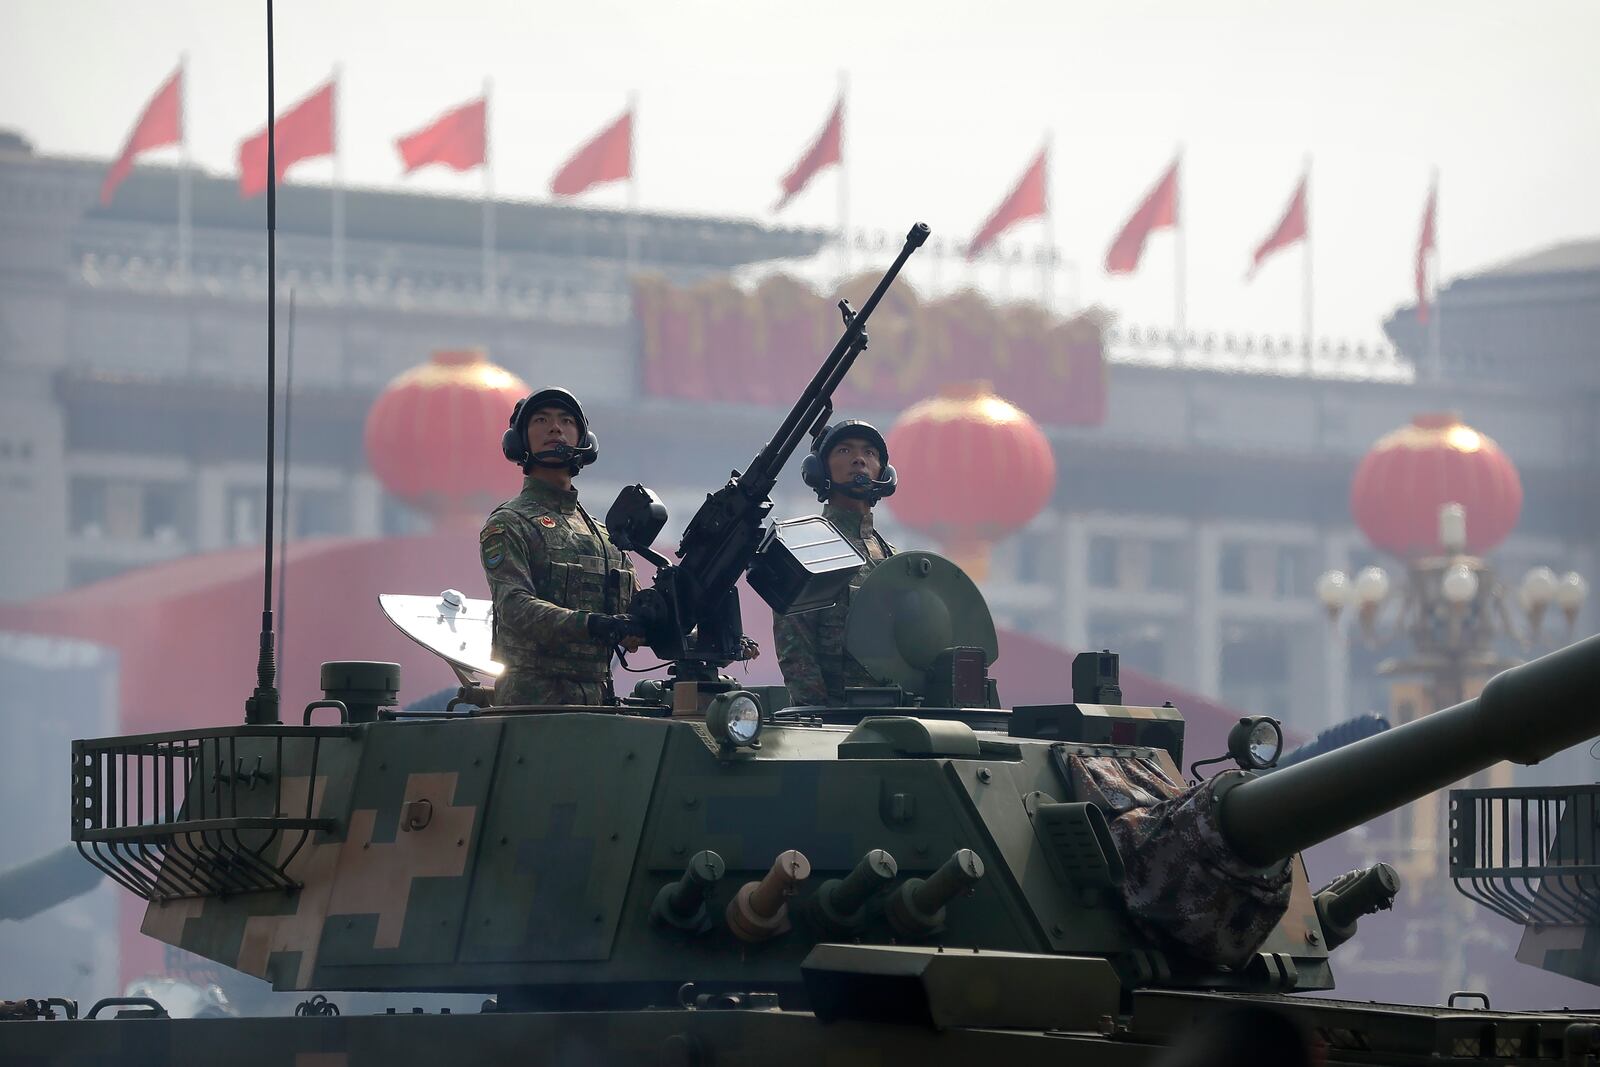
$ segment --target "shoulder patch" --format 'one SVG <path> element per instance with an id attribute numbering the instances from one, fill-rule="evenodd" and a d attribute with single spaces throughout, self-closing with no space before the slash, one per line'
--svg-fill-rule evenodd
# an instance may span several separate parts
<path id="1" fill-rule="evenodd" d="M 486 570 L 494 570 L 504 561 L 506 549 L 506 526 L 500 522 L 491 522 L 486 524 L 480 534 L 480 551 L 482 563 Z"/>
<path id="2" fill-rule="evenodd" d="M 546 514 L 538 517 L 538 523 L 545 528 L 553 528 L 557 526 L 557 520 L 550 515 Z"/>

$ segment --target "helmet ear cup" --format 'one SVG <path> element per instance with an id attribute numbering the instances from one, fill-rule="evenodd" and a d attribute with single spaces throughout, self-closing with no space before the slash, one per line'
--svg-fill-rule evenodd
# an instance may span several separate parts
<path id="1" fill-rule="evenodd" d="M 503 433 L 501 441 L 502 452 L 506 459 L 521 466 L 525 466 L 529 458 L 526 439 L 526 428 L 522 420 L 527 404 L 527 397 L 518 401 L 514 407 L 508 423 L 508 429 Z"/>
<path id="2" fill-rule="evenodd" d="M 501 443 L 502 452 L 506 459 L 512 462 L 520 464 L 523 460 L 522 450 L 518 449 L 518 437 L 515 430 L 509 428 L 502 434 Z"/>
<path id="3" fill-rule="evenodd" d="M 816 439 L 812 451 L 802 458 L 800 471 L 803 482 L 815 492 L 819 501 L 826 501 L 832 489 L 832 483 L 825 463 L 815 448 L 826 436 L 826 431 Z"/>

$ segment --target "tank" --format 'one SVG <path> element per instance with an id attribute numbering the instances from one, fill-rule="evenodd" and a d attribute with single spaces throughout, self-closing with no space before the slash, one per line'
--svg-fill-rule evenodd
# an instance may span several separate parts
<path id="1" fill-rule="evenodd" d="M 294 1018 L 170 1019 L 156 999 L 118 998 L 88 1009 L 43 996 L 0 1009 L 0 1044 L 12 1062 L 271 1065 L 594 1064 L 1066 1064 L 1111 1065 L 1295 1061 L 1241 1052 L 1275 1020 L 1318 1042 L 1326 1064 L 1594 1062 L 1600 1013 L 1522 1013 L 1345 1002 L 1297 995 L 1334 988 L 1334 954 L 1400 887 L 1385 863 L 1312 887 L 1298 851 L 1506 758 L 1529 763 L 1600 733 L 1600 637 L 1501 673 L 1474 700 L 1277 769 L 1271 720 L 1242 722 L 1229 771 L 1186 777 L 1182 709 L 1124 705 L 1112 653 L 1080 655 L 1057 703 L 1005 708 L 987 670 L 1002 652 L 980 592 L 954 564 L 928 552 L 901 552 L 875 569 L 853 599 L 845 640 L 881 685 L 850 691 L 841 707 L 792 707 L 782 687 L 742 688 L 724 673 L 741 635 L 734 584 L 745 575 L 778 612 L 829 603 L 843 577 L 828 529 L 766 523 L 772 480 L 806 429 L 819 429 L 879 297 L 920 238 L 915 229 L 895 266 L 859 314 L 845 306 L 846 333 L 779 431 L 691 520 L 674 563 L 650 549 L 666 512 L 643 486 L 624 491 L 607 525 L 658 570 L 639 606 L 651 646 L 674 666 L 613 706 L 494 707 L 484 696 L 494 666 L 469 659 L 470 633 L 441 649 L 464 683 L 445 711 L 406 713 L 394 664 L 339 660 L 323 664 L 324 696 L 287 722 L 263 721 L 258 700 L 245 724 L 74 742 L 72 838 L 88 861 L 146 902 L 145 934 L 305 997 Z M 479 1012 L 339 1013 L 344 992 L 482 994 Z M 429 625 L 464 628 L 484 607 L 457 595 L 395 601 L 396 612 Z"/>

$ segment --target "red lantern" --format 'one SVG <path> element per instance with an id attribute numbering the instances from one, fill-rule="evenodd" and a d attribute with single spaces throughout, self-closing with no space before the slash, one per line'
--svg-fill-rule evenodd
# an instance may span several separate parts
<path id="1" fill-rule="evenodd" d="M 1410 558 L 1444 552 L 1440 539 L 1440 511 L 1445 504 L 1458 503 L 1466 510 L 1466 551 L 1480 555 L 1504 541 L 1519 519 L 1523 493 L 1517 470 L 1493 440 L 1461 422 L 1456 412 L 1416 415 L 1411 424 L 1390 433 L 1379 440 L 1360 462 L 1351 487 L 1351 506 L 1354 519 L 1374 545 L 1400 557 Z"/>
<path id="2" fill-rule="evenodd" d="M 488 361 L 481 350 L 437 351 L 429 362 L 405 372 L 392 381 L 371 407 L 365 426 L 365 447 L 370 467 L 389 492 L 438 519 L 481 517 L 495 504 L 517 493 L 521 473 L 503 457 L 499 442 L 516 401 L 531 391 L 519 377 Z"/>
<path id="3" fill-rule="evenodd" d="M 1028 414 L 993 393 L 987 381 L 952 386 L 906 409 L 890 430 L 886 444 L 899 476 L 898 492 L 887 500 L 897 519 L 932 536 L 976 579 L 986 575 L 989 545 L 1014 533 L 1040 512 L 1054 491 L 1055 461 L 1048 440 Z"/>

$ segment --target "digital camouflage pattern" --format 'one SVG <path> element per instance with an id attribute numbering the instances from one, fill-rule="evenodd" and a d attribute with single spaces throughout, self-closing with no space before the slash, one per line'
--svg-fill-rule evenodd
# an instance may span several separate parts
<path id="1" fill-rule="evenodd" d="M 1530 925 L 1525 928 L 1515 956 L 1518 961 L 1580 981 L 1600 985 L 1600 925 Z"/>
<path id="2" fill-rule="evenodd" d="M 530 476 L 525 478 L 522 493 L 493 510 L 480 533 L 480 555 L 494 605 L 493 657 L 507 668 L 494 687 L 496 705 L 551 704 L 601 704 L 609 701 L 610 646 L 590 638 L 586 624 L 589 613 L 626 613 L 636 586 L 631 560 L 610 542 L 603 527 L 580 507 L 576 490 L 562 490 Z"/>
<path id="3" fill-rule="evenodd" d="M 1169 778 L 1154 762 L 1142 758 L 1070 755 L 1069 760 L 1079 798 L 1102 806 L 1127 872 L 1121 891 L 1130 918 L 1150 937 L 1169 938 L 1200 959 L 1234 968 L 1248 961 L 1287 914 L 1291 895 L 1291 864 L 1286 862 L 1265 870 L 1255 869 L 1239 860 L 1226 843 L 1219 826 L 1215 793 L 1210 782 L 1186 789 Z"/>
<path id="4" fill-rule="evenodd" d="M 774 617 L 774 640 L 779 663 L 793 705 L 842 705 L 845 688 L 881 685 L 844 648 L 845 627 L 851 601 L 871 570 L 895 551 L 876 531 L 870 510 L 864 514 L 828 502 L 821 513 L 867 558 L 835 606 L 797 615 Z"/>

